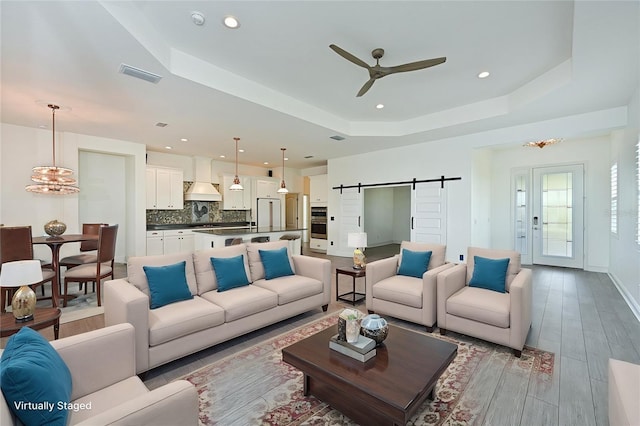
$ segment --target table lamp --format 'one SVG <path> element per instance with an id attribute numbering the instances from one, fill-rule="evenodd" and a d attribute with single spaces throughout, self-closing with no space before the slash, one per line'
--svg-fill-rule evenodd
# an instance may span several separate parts
<path id="1" fill-rule="evenodd" d="M 36 293 L 28 286 L 43 281 L 41 265 L 39 260 L 24 260 L 4 263 L 0 272 L 0 287 L 20 287 L 14 294 L 12 301 L 12 312 L 17 322 L 25 322 L 33 319 L 36 303 Z"/>
<path id="2" fill-rule="evenodd" d="M 363 251 L 365 247 L 367 247 L 367 233 L 348 233 L 348 247 L 355 248 L 353 256 L 353 269 L 358 269 L 356 270 L 364 269 L 366 264 L 365 257 Z"/>

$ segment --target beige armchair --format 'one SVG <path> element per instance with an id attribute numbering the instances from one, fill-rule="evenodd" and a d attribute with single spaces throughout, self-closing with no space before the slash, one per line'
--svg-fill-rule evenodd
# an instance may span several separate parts
<path id="1" fill-rule="evenodd" d="M 72 381 L 72 389 L 71 402 L 75 404 L 90 403 L 91 409 L 69 411 L 68 425 L 198 425 L 198 396 L 195 387 L 187 381 L 179 380 L 150 391 L 136 375 L 135 360 L 134 329 L 130 324 L 124 323 L 65 338 L 51 342 L 70 370 Z M 0 402 L 0 424 L 5 425 L 21 424 L 12 414 L 3 396 Z"/>
<path id="2" fill-rule="evenodd" d="M 516 357 L 520 357 L 531 325 L 532 299 L 532 278 L 531 269 L 521 269 L 520 253 L 509 250 L 495 250 L 469 247 L 468 251 L 467 264 L 460 264 L 439 274 L 437 280 L 437 314 L 440 333 L 444 335 L 449 330 L 475 337 L 512 348 Z M 474 273 L 474 256 L 492 259 L 500 259 L 509 258 L 508 268 L 506 274 L 505 293 L 476 287 L 470 287 L 469 283 Z"/>
<path id="3" fill-rule="evenodd" d="M 399 254 L 392 257 L 372 262 L 366 265 L 366 307 L 369 312 L 374 312 L 378 314 L 388 315 L 425 326 L 428 332 L 432 332 L 437 319 L 436 312 L 436 278 L 439 273 L 455 265 L 445 262 L 445 256 L 446 246 L 442 245 L 402 241 Z M 427 271 L 423 275 L 421 279 L 397 274 L 402 258 L 402 249 L 421 252 L 426 251 L 432 252 Z"/>

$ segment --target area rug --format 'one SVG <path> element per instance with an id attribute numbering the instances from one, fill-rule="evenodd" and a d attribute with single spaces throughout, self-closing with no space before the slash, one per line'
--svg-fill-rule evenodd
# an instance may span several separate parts
<path id="1" fill-rule="evenodd" d="M 201 425 L 355 425 L 351 420 L 312 396 L 307 397 L 303 395 L 302 373 L 282 361 L 281 349 L 306 337 L 321 331 L 337 322 L 337 315 L 331 315 L 230 356 L 200 369 L 184 377 L 196 386 L 199 394 L 199 416 Z M 555 354 L 525 347 L 521 358 L 515 358 L 509 349 L 474 339 L 464 340 L 433 333 L 429 336 L 458 344 L 458 355 L 438 381 L 435 400 L 425 402 L 416 415 L 410 420 L 409 425 L 464 425 L 477 423 L 485 413 L 494 392 L 479 391 L 472 377 L 490 372 L 492 376 L 504 374 L 523 380 L 526 386 L 532 381 L 541 386 L 552 380 Z"/>

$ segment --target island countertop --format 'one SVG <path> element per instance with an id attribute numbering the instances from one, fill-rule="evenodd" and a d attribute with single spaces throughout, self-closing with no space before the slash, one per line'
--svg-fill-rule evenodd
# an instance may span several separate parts
<path id="1" fill-rule="evenodd" d="M 252 234 L 265 234 L 285 232 L 293 232 L 306 230 L 306 228 L 286 227 L 247 227 L 240 229 L 194 229 L 193 233 L 200 233 L 218 236 L 242 236 Z"/>

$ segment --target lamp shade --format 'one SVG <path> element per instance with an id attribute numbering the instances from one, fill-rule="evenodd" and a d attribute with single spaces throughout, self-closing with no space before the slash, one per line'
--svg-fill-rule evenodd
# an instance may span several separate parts
<path id="1" fill-rule="evenodd" d="M 2 264 L 2 268 L 0 271 L 0 287 L 15 287 L 26 286 L 41 282 L 43 279 L 41 265 L 39 260 L 24 260 L 20 261 L 9 262 Z"/>
<path id="2" fill-rule="evenodd" d="M 367 234 L 365 233 L 348 233 L 348 247 L 359 248 L 363 248 L 367 247 Z"/>

